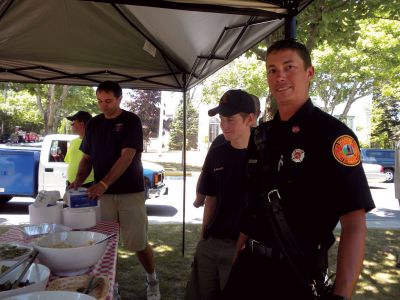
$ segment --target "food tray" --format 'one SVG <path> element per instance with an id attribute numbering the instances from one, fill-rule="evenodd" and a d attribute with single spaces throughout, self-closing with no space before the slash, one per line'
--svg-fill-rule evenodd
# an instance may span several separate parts
<path id="1" fill-rule="evenodd" d="M 52 281 L 48 284 L 47 290 L 52 291 L 72 291 L 76 292 L 78 288 L 86 287 L 92 275 L 83 275 L 79 276 L 75 276 L 59 278 Z M 97 276 L 94 280 L 95 282 L 97 278 L 103 278 L 103 283 L 88 294 L 93 297 L 99 300 L 105 300 L 108 294 L 109 288 L 109 281 L 107 277 L 103 276 Z"/>
<path id="2" fill-rule="evenodd" d="M 23 257 L 29 255 L 30 255 L 33 250 L 33 247 L 25 245 L 21 245 L 17 243 L 3 243 L 5 244 L 0 244 L 0 260 L 18 260 Z"/>
<path id="3" fill-rule="evenodd" d="M 59 224 L 41 223 L 43 224 L 36 225 L 32 225 L 24 226 L 20 229 L 26 236 L 31 237 L 35 237 L 43 235 L 50 233 L 66 231 L 70 231 L 73 230 L 69 227 Z"/>

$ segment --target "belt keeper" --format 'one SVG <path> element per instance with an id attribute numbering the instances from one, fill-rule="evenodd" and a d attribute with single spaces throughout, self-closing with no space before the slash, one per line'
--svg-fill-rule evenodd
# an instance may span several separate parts
<path id="1" fill-rule="evenodd" d="M 105 182 L 101 180 L 101 181 L 98 182 L 105 187 L 107 190 L 108 188 L 107 184 L 103 183 Z"/>

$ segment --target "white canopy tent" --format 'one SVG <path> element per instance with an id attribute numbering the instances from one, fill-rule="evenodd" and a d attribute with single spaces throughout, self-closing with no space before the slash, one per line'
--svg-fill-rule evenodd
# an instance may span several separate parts
<path id="1" fill-rule="evenodd" d="M 124 0 L 111 1 L 47 0 L 0 0 L 0 81 L 81 85 L 95 85 L 104 80 L 117 81 L 124 88 L 182 91 L 184 96 L 184 120 L 186 120 L 186 105 L 185 92 L 249 49 L 257 44 L 281 26 L 285 25 L 287 38 L 293 34 L 295 16 L 314 0 L 271 0 L 267 1 L 243 0 Z M 184 150 L 183 155 L 184 185 L 183 192 L 183 212 L 185 212 L 186 168 L 186 156 Z M 185 213 L 183 219 L 183 238 L 182 249 L 184 253 Z M 185 148 L 186 127 L 183 138 Z"/>
<path id="2" fill-rule="evenodd" d="M 283 24 L 286 17 L 292 17 L 297 11 L 297 4 L 300 10 L 313 0 L 291 1 L 241 1 L 237 0 L 197 1 L 123 1 L 35 0 L 1 0 L 0 5 L 0 81 L 31 82 L 79 85 L 95 85 L 104 80 L 118 81 L 123 87 L 142 89 L 153 89 L 183 91 L 189 89 L 261 41 Z"/>

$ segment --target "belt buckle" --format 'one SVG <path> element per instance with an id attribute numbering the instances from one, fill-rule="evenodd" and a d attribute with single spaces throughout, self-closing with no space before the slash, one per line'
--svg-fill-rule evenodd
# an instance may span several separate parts
<path id="1" fill-rule="evenodd" d="M 278 189 L 275 189 L 271 190 L 269 193 L 268 191 L 267 197 L 270 203 L 272 203 L 273 200 L 271 200 L 272 194 L 275 194 L 275 192 L 279 200 L 281 200 L 281 197 L 279 193 Z"/>
<path id="2" fill-rule="evenodd" d="M 254 246 L 255 244 L 259 244 L 259 242 L 253 239 L 250 239 L 250 247 L 253 254 L 254 252 Z"/>

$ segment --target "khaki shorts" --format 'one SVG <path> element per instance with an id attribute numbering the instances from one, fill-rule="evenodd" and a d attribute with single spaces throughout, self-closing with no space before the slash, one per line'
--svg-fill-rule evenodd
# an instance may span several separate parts
<path id="1" fill-rule="evenodd" d="M 120 230 L 124 247 L 131 251 L 140 251 L 145 249 L 147 245 L 147 238 L 148 222 L 145 201 L 144 192 L 139 193 L 121 194 L 105 194 L 100 197 L 101 220 L 108 221 L 118 221 L 120 225 Z"/>

